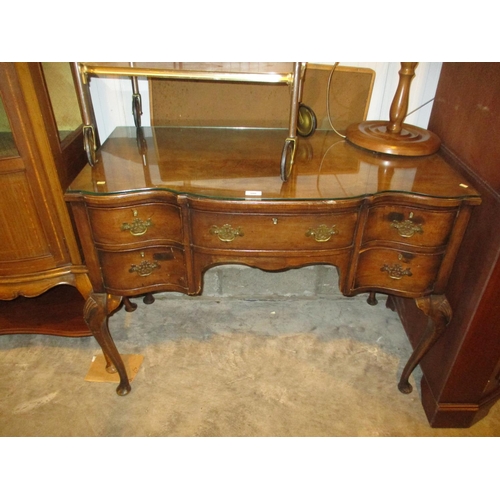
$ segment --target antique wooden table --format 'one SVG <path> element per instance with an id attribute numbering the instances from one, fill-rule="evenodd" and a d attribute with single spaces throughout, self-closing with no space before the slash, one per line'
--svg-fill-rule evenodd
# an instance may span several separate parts
<path id="1" fill-rule="evenodd" d="M 339 290 L 346 296 L 369 292 L 368 303 L 375 303 L 375 292 L 412 298 L 431 320 L 404 369 L 398 387 L 404 394 L 413 390 L 407 378 L 446 327 L 453 313 L 443 293 L 473 207 L 481 202 L 479 194 L 438 155 L 406 158 L 370 152 L 353 146 L 331 131 L 320 131 L 300 141 L 291 176 L 285 183 L 280 180 L 281 151 L 287 130 L 152 127 L 141 129 L 119 127 L 97 152 L 96 166 L 87 165 L 68 189 L 65 198 L 71 205 L 93 288 L 84 310 L 85 319 L 103 350 L 110 371 L 115 369 L 121 378 L 117 391 L 122 396 L 131 390 L 125 367 L 108 329 L 108 316 L 130 297 L 172 291 L 193 295 L 202 294 L 203 273 L 212 266 L 223 264 L 243 264 L 266 270 L 283 270 L 316 264 L 331 264 L 339 270 Z"/>

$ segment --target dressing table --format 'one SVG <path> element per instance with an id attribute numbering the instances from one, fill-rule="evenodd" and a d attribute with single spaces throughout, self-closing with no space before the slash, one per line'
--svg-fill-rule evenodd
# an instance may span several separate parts
<path id="1" fill-rule="evenodd" d="M 204 272 L 214 265 L 242 264 L 273 272 L 317 264 L 335 265 L 339 272 L 339 290 L 347 296 L 368 292 L 368 303 L 375 303 L 377 291 L 392 296 L 411 298 L 429 318 L 429 325 L 404 368 L 398 388 L 405 393 L 410 393 L 409 375 L 445 329 L 453 314 L 444 292 L 473 207 L 481 202 L 478 192 L 438 154 L 408 158 L 372 152 L 354 146 L 331 131 L 321 130 L 298 142 L 293 169 L 286 183 L 280 179 L 280 160 L 287 129 L 156 127 L 118 127 L 97 152 L 95 166 L 87 165 L 70 185 L 64 197 L 71 207 L 94 291 L 85 304 L 84 318 L 105 353 L 108 369 L 119 372 L 118 394 L 126 395 L 131 387 L 123 363 L 108 328 L 108 316 L 131 297 L 171 291 L 192 295 L 202 294 Z"/>

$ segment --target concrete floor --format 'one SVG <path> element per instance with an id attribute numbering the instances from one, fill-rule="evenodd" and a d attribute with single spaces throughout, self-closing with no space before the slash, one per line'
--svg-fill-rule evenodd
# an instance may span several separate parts
<path id="1" fill-rule="evenodd" d="M 154 304 L 147 306 L 137 299 L 138 309 L 130 314 L 121 308 L 109 321 L 111 331 L 121 354 L 143 354 L 144 360 L 132 384 L 132 392 L 124 398 L 115 395 L 116 384 L 84 381 L 92 359 L 100 350 L 93 337 L 77 339 L 30 335 L 0 336 L 0 436 L 500 436 L 500 406 L 496 405 L 485 419 L 469 429 L 430 429 L 419 399 L 419 369 L 413 376 L 413 394 L 403 395 L 397 389 L 398 377 L 412 349 L 396 314 L 385 307 L 385 297 L 380 296 L 378 306 L 368 306 L 365 295 L 347 299 L 338 293 L 336 269 L 326 266 L 316 266 L 279 273 L 269 273 L 240 266 L 223 266 L 206 272 L 204 294 L 200 297 L 187 297 L 180 294 L 158 294 Z"/>

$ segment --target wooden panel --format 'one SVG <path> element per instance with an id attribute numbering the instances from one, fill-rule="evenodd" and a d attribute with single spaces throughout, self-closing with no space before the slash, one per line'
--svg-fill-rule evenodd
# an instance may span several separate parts
<path id="1" fill-rule="evenodd" d="M 0 219 L 2 223 L 2 243 L 0 247 L 0 258 L 1 262 L 40 257 L 49 254 L 49 247 L 34 199 L 24 172 L 5 174 L 0 176 Z"/>
<path id="2" fill-rule="evenodd" d="M 500 143 L 497 139 L 500 135 L 500 63 L 444 63 L 429 126 L 442 140 L 448 149 L 457 156 L 498 193 L 500 193 L 500 170 L 499 166 L 500 150 Z"/>

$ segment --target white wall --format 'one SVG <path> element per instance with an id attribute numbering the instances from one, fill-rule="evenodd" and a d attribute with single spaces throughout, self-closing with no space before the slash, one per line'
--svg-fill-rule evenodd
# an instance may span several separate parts
<path id="1" fill-rule="evenodd" d="M 96 117 L 97 126 L 101 143 L 108 137 L 117 126 L 134 126 L 134 121 L 132 113 L 132 87 L 131 80 L 127 78 L 113 78 L 92 78 L 90 86 L 92 101 Z M 146 80 L 139 79 L 139 89 L 142 101 L 143 114 L 141 117 L 141 125 L 148 126 L 150 122 L 148 84 Z"/>
<path id="2" fill-rule="evenodd" d="M 386 63 L 374 62 L 346 62 L 341 65 L 371 68 L 376 72 L 376 76 L 367 120 L 388 120 L 390 107 L 399 81 L 400 62 Z M 442 66 L 442 62 L 420 62 L 415 71 L 415 76 L 411 84 L 408 112 L 412 111 L 428 101 L 434 98 Z M 408 117 L 404 122 L 424 128 L 427 127 L 433 103 L 431 102 Z"/>
<path id="3" fill-rule="evenodd" d="M 116 126 L 133 126 L 134 122 L 131 109 L 132 89 L 130 80 L 121 78 L 92 78 L 91 83 L 91 92 L 100 138 L 102 142 L 109 136 Z M 388 120 L 390 107 L 398 84 L 400 63 L 378 62 L 342 62 L 340 65 L 370 68 L 376 72 L 374 87 L 367 120 Z M 424 63 L 417 65 L 416 75 L 412 82 L 411 87 L 409 105 L 409 113 L 434 97 L 441 69 L 442 63 L 438 62 Z M 432 102 L 408 117 L 406 122 L 423 128 L 427 127 L 432 107 Z M 150 122 L 148 88 L 147 81 L 139 79 L 139 84 L 143 105 L 142 125 L 147 126 Z"/>

